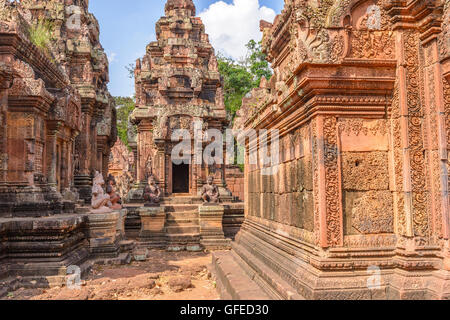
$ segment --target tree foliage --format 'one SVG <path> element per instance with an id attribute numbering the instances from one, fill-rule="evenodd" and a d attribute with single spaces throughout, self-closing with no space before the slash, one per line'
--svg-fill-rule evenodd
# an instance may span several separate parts
<path id="1" fill-rule="evenodd" d="M 129 63 L 125 68 L 127 71 L 129 75 L 127 76 L 131 79 L 134 79 L 135 75 L 135 65 L 133 63 Z"/>
<path id="2" fill-rule="evenodd" d="M 117 110 L 117 121 L 118 135 L 121 140 L 125 145 L 129 146 L 128 139 L 128 133 L 127 135 L 128 127 L 128 118 L 135 108 L 135 102 L 133 98 L 129 97 L 115 97 L 116 106 Z"/>
<path id="3" fill-rule="evenodd" d="M 224 78 L 224 88 L 225 104 L 227 109 L 231 114 L 233 118 L 241 106 L 243 97 L 254 88 L 259 86 L 263 75 L 268 81 L 273 74 L 264 54 L 261 49 L 261 43 L 251 40 L 246 46 L 248 50 L 247 57 L 242 61 L 237 61 L 219 54 L 218 57 L 219 71 Z"/>

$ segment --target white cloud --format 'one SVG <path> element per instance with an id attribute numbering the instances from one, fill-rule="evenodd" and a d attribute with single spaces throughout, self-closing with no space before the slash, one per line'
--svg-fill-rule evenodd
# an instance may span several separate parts
<path id="1" fill-rule="evenodd" d="M 223 1 L 219 1 L 212 4 L 209 7 L 199 14 L 206 27 L 206 32 L 210 35 L 210 40 L 216 51 L 221 52 L 236 59 L 245 57 L 247 50 L 245 46 L 249 40 L 253 39 L 260 42 L 262 35 L 259 28 L 259 21 L 264 20 L 272 22 L 276 15 L 274 10 L 264 6 L 260 6 L 259 0 L 233 0 L 233 4 L 228 4 Z"/>
<path id="2" fill-rule="evenodd" d="M 107 53 L 109 64 L 111 64 L 116 61 L 117 61 L 116 56 L 117 58 L 117 54 L 113 52 L 111 53 Z"/>

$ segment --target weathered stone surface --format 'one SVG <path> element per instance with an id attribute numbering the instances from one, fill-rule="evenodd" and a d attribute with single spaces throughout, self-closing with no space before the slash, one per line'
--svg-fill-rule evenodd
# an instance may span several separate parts
<path id="1" fill-rule="evenodd" d="M 389 191 L 370 191 L 368 192 L 345 192 L 345 208 L 346 234 L 383 234 L 394 233 L 393 199 L 392 193 Z"/>
<path id="2" fill-rule="evenodd" d="M 146 207 L 138 209 L 138 212 L 141 218 L 141 230 L 139 236 L 139 240 L 149 247 L 165 247 L 166 243 L 165 234 L 166 212 L 164 207 Z"/>
<path id="3" fill-rule="evenodd" d="M 262 21 L 263 49 L 275 72 L 270 80 L 262 79 L 260 87 L 247 94 L 235 123 L 235 129 L 278 129 L 280 133 L 280 163 L 274 177 L 274 209 L 269 207 L 270 193 L 258 165 L 246 165 L 246 218 L 232 251 L 222 260 L 238 262 L 239 269 L 234 272 L 217 262 L 217 273 L 222 275 L 224 297 L 235 293 L 238 286 L 227 279 L 244 272 L 257 281 L 261 291 L 270 292 L 274 298 L 288 299 L 286 286 L 308 299 L 446 299 L 450 296 L 448 264 L 450 235 L 448 197 L 448 150 L 450 146 L 448 115 L 450 97 L 449 1 L 318 1 L 285 1 L 285 8 L 273 23 Z M 368 285 L 374 267 L 380 268 L 379 286 L 373 287 Z"/>
<path id="4" fill-rule="evenodd" d="M 129 151 L 128 147 L 118 138 L 111 151 L 108 163 L 108 174 L 114 175 L 117 185 L 117 190 L 119 194 L 122 199 L 126 199 L 131 188 L 134 182 L 134 165 L 135 161 L 133 152 Z"/>
<path id="5" fill-rule="evenodd" d="M 170 279 L 169 280 L 168 284 L 171 289 L 172 290 L 176 292 L 180 292 L 190 288 L 192 286 L 191 277 L 187 276 L 180 276 L 178 277 L 174 277 Z"/>
<path id="6" fill-rule="evenodd" d="M 219 205 L 209 205 L 207 206 L 200 206 L 199 209 L 200 235 L 200 242 L 205 249 L 209 250 L 230 249 L 230 240 L 225 238 L 223 229 L 223 225 L 224 207 Z"/>
<path id="7" fill-rule="evenodd" d="M 222 80 L 218 71 L 218 63 L 201 19 L 195 16 L 195 6 L 191 0 L 167 1 L 165 15 L 156 23 L 156 41 L 150 43 L 147 47 L 146 55 L 137 61 L 135 70 L 136 108 L 131 117 L 131 121 L 138 127 L 136 145 L 131 147 L 136 148 L 137 183 L 135 187 L 140 189 L 149 175 L 154 175 L 164 195 L 183 194 L 198 195 L 208 176 L 212 175 L 215 183 L 219 188 L 222 199 L 231 198 L 230 191 L 226 189 L 226 166 L 221 165 L 207 166 L 194 165 L 178 166 L 172 164 L 172 149 L 175 145 L 172 141 L 172 134 L 179 129 L 188 130 L 193 141 L 194 136 L 209 129 L 216 129 L 223 132 L 229 122 L 225 111 Z M 199 123 L 199 128 L 194 127 L 194 122 Z"/>
<path id="8" fill-rule="evenodd" d="M 98 258 L 116 258 L 119 253 L 119 241 L 117 229 L 117 225 L 120 218 L 120 212 L 111 212 L 107 213 L 92 214 L 88 215 L 88 235 L 91 253 Z"/>
<path id="9" fill-rule="evenodd" d="M 57 0 L 49 1 L 10 1 L 0 0 L 0 226 L 0 279 L 21 277 L 22 281 L 16 281 L 5 283 L 0 291 L 19 285 L 26 287 L 61 285 L 65 282 L 69 266 L 78 266 L 82 276 L 90 268 L 89 247 L 86 235 L 87 219 L 84 208 L 74 210 L 79 198 L 91 199 L 91 175 L 95 169 L 106 174 L 110 143 L 116 140 L 115 108 L 106 86 L 108 81 L 108 61 L 99 42 L 99 28 L 95 17 L 88 12 L 88 1 Z M 43 44 L 35 44 L 30 36 L 32 30 L 43 24 L 52 25 Z M 80 25 L 70 29 L 66 24 L 72 14 L 68 8 L 74 5 L 80 15 Z"/>
<path id="10" fill-rule="evenodd" d="M 360 153 L 346 152 L 342 154 L 342 162 L 343 188 L 349 190 L 361 191 L 382 190 L 389 190 L 389 173 L 388 152 L 366 152 Z"/>

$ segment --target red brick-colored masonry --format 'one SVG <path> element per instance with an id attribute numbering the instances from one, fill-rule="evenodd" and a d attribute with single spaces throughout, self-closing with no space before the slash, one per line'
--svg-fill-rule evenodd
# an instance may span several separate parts
<path id="1" fill-rule="evenodd" d="M 210 129 L 216 129 L 223 132 L 229 124 L 225 110 L 222 79 L 218 71 L 218 65 L 214 50 L 200 18 L 195 16 L 196 8 L 191 0 L 168 0 L 165 7 L 165 14 L 157 23 L 157 41 L 151 42 L 147 47 L 145 56 L 137 61 L 135 70 L 136 92 L 136 108 L 131 117 L 131 121 L 137 126 L 136 143 L 131 147 L 136 149 L 136 187 L 129 198 L 138 200 L 140 194 L 149 174 L 154 175 L 165 196 L 173 196 L 176 191 L 171 155 L 173 147 L 178 144 L 171 141 L 172 133 L 178 129 L 189 130 L 192 140 L 190 154 L 194 155 L 194 136 Z M 184 193 L 186 195 L 197 196 L 209 175 L 214 176 L 216 185 L 220 187 L 223 197 L 231 198 L 225 184 L 225 175 L 226 169 L 224 165 L 209 166 L 192 163 L 188 169 L 188 186 Z M 194 122 L 202 122 L 200 132 L 195 132 Z M 206 146 L 206 142 L 201 146 L 202 150 Z"/>
<path id="2" fill-rule="evenodd" d="M 233 195 L 233 196 L 239 200 L 243 201 L 244 199 L 244 173 L 239 166 L 227 166 L 226 169 L 226 183 L 227 187 Z"/>
<path id="3" fill-rule="evenodd" d="M 281 138 L 279 172 L 271 176 L 261 176 L 261 167 L 247 163 L 245 171 L 245 222 L 233 249 L 245 264 L 245 268 L 271 297 L 289 299 L 293 291 L 308 299 L 444 299 L 450 297 L 449 284 L 450 279 L 448 170 L 450 91 L 449 76 L 450 46 L 450 1 L 404 1 L 350 0 L 346 1 L 286 1 L 284 11 L 271 23 L 262 21 L 263 47 L 275 72 L 270 82 L 264 81 L 245 102 L 236 125 L 248 129 L 279 129 Z M 222 256 L 214 262 L 219 273 Z M 252 149 L 247 143 L 247 154 L 256 151 Z M 229 279 L 225 276 L 218 282 L 226 283 Z M 370 287 L 375 279 L 377 287 Z"/>
<path id="4" fill-rule="evenodd" d="M 89 246 L 85 231 L 88 216 L 75 210 L 79 195 L 88 200 L 91 194 L 90 175 L 96 170 L 106 174 L 110 147 L 116 139 L 115 106 L 106 86 L 108 79 L 108 61 L 99 42 L 99 28 L 95 17 L 88 12 L 88 1 L 57 0 L 51 1 L 30 0 L 14 1 L 0 0 L 0 284 L 0 296 L 12 290 L 22 287 L 61 285 L 65 282 L 68 266 L 77 265 L 83 275 L 89 267 Z M 42 18 L 51 24 L 51 38 L 45 47 L 37 47 L 30 39 L 30 31 Z M 80 23 L 79 28 L 69 29 L 66 23 L 73 13 L 68 7 L 76 6 Z"/>

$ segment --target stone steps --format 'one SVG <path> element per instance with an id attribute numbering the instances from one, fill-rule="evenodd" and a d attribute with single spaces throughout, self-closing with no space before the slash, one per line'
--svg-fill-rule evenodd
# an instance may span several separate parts
<path id="1" fill-rule="evenodd" d="M 200 227 L 197 225 L 193 224 L 189 225 L 187 224 L 185 225 L 176 225 L 166 226 L 166 231 L 168 235 L 188 234 L 200 234 Z"/>
<path id="2" fill-rule="evenodd" d="M 198 213 L 198 209 L 199 207 L 198 205 L 194 205 L 185 204 L 181 205 L 165 205 L 165 209 L 167 213 L 180 213 L 187 212 L 194 213 Z"/>
<path id="3" fill-rule="evenodd" d="M 181 212 L 171 212 L 167 213 L 167 219 L 169 220 L 186 219 L 190 219 L 194 220 L 195 219 L 198 221 L 199 218 L 198 211 L 185 211 Z"/>
<path id="4" fill-rule="evenodd" d="M 172 234 L 168 233 L 166 234 L 167 248 L 168 251 L 174 251 L 176 252 L 185 250 L 195 252 L 202 251 L 200 244 L 200 234 L 196 232 L 191 233 L 178 233 Z"/>
<path id="5" fill-rule="evenodd" d="M 178 225 L 193 224 L 197 224 L 197 226 L 199 221 L 198 217 L 175 217 L 171 218 L 167 218 L 166 223 L 166 225 Z"/>
<path id="6" fill-rule="evenodd" d="M 163 199 L 161 202 L 161 205 L 180 204 L 200 204 L 202 203 L 202 199 L 200 197 L 184 196 L 174 196 L 172 197 Z"/>
<path id="7" fill-rule="evenodd" d="M 167 246 L 167 251 L 180 251 L 184 250 L 191 251 L 201 251 L 200 240 L 200 227 L 199 220 L 198 205 L 185 204 L 174 204 L 166 207 L 167 213 L 165 229 L 166 233 Z"/>
<path id="8" fill-rule="evenodd" d="M 233 243 L 233 250 L 228 252 L 219 252 L 213 253 L 213 272 L 217 278 L 218 288 L 221 294 L 224 299 L 243 300 L 305 300 L 305 298 L 298 294 L 296 290 L 279 276 L 267 267 L 262 265 L 260 261 L 244 248 Z M 245 262 L 242 257 L 245 256 Z"/>
<path id="9" fill-rule="evenodd" d="M 235 260 L 230 252 L 213 252 L 212 272 L 216 279 L 217 287 L 221 295 L 224 300 L 271 300 L 271 297 L 265 293 L 241 267 Z"/>
<path id="10" fill-rule="evenodd" d="M 231 253 L 235 261 L 239 264 L 240 268 L 246 272 L 262 289 L 264 291 L 271 296 L 271 299 L 296 300 L 305 300 L 305 298 L 298 294 L 297 290 L 264 264 L 248 250 L 241 245 L 233 242 L 232 247 L 233 251 Z"/>

